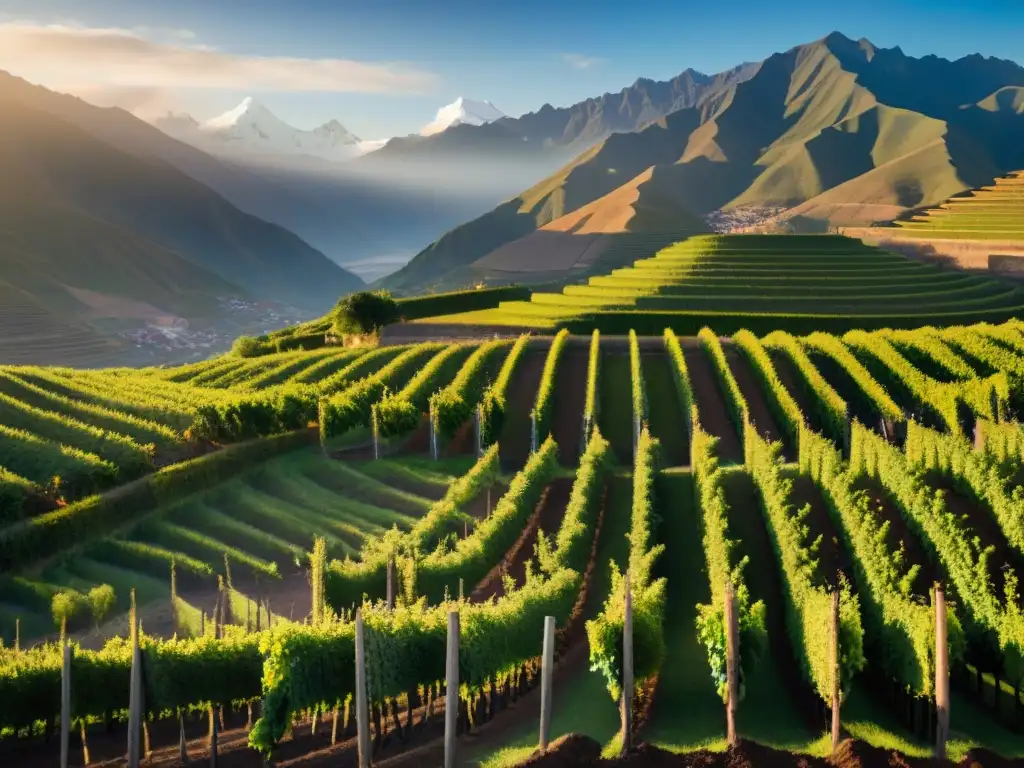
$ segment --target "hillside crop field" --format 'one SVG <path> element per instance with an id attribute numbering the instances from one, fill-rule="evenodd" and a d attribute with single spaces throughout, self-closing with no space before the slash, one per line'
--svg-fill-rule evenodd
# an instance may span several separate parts
<path id="1" fill-rule="evenodd" d="M 597 329 L 607 333 L 624 334 L 631 328 L 646 334 L 658 334 L 665 326 L 691 336 L 707 323 L 726 334 L 745 328 L 758 332 L 781 330 L 804 334 L 816 329 L 838 332 L 859 328 L 909 327 L 1003 321 L 1021 313 L 1024 295 L 1015 284 L 927 264 L 865 245 L 859 241 L 835 235 L 699 235 L 663 248 L 653 256 L 636 260 L 632 265 L 589 278 L 586 284 L 565 286 L 560 293 L 535 292 L 528 301 L 503 301 L 494 309 L 467 312 L 419 320 L 425 323 L 568 328 L 577 333 Z"/>
<path id="2" fill-rule="evenodd" d="M 995 180 L 994 184 L 974 190 L 968 195 L 954 197 L 937 207 L 928 209 L 906 220 L 897 221 L 894 234 L 908 237 L 938 239 L 993 240 L 1012 242 L 1024 240 L 1024 172 L 1018 172 Z"/>
<path id="3" fill-rule="evenodd" d="M 82 720 L 93 761 L 123 758 L 131 664 L 124 628 L 133 590 L 142 622 L 145 707 L 151 720 L 153 765 L 175 765 L 180 713 L 190 756 L 206 750 L 206 709 L 225 708 L 221 749 L 233 765 L 259 765 L 261 752 L 302 765 L 354 762 L 354 607 L 365 622 L 374 758 L 406 765 L 439 765 L 447 613 L 460 614 L 459 765 L 515 765 L 531 756 L 537 745 L 539 664 L 546 615 L 558 625 L 552 737 L 581 733 L 612 755 L 617 749 L 625 571 L 630 575 L 638 717 L 633 738 L 670 752 L 725 749 L 723 613 L 727 580 L 737 597 L 743 684 L 737 727 L 743 739 L 814 762 L 829 753 L 831 593 L 839 592 L 841 727 L 861 753 L 913 761 L 931 755 L 935 720 L 935 581 L 946 590 L 953 690 L 949 755 L 1024 757 L 1021 682 L 1024 678 L 1024 616 L 1016 576 L 1024 567 L 1024 511 L 1019 488 L 1024 460 L 1024 323 L 796 334 L 783 331 L 611 336 L 559 334 L 456 344 L 437 342 L 363 350 L 326 348 L 144 370 L 0 368 L 0 636 L 0 763 L 17 766 L 57 760 L 48 724 L 59 720 L 61 664 L 53 613 L 66 616 L 74 648 L 72 700 L 75 760 Z M 114 588 L 114 606 L 92 616 L 90 594 L 104 584 Z M 923 268 L 860 253 L 890 277 Z M 394 563 L 394 608 L 387 607 L 389 561 Z M 684 272 L 693 267 L 684 248 L 676 260 Z"/>

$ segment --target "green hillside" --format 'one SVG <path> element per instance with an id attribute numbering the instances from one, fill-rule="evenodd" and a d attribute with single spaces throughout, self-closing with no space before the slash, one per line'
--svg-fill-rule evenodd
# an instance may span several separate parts
<path id="1" fill-rule="evenodd" d="M 451 231 L 416 256 L 408 265 L 383 281 L 384 286 L 407 292 L 487 253 L 601 197 L 655 165 L 658 171 L 641 189 L 640 206 L 647 194 L 673 200 L 678 211 L 700 215 L 741 206 L 798 206 L 830 193 L 836 193 L 805 214 L 822 222 L 846 222 L 844 204 L 883 206 L 881 220 L 890 220 L 904 210 L 937 204 L 954 193 L 990 182 L 994 176 L 1024 165 L 1024 146 L 1019 142 L 1024 116 L 1007 109 L 994 110 L 978 104 L 990 96 L 1001 104 L 1007 99 L 996 91 L 1024 84 L 1024 69 L 1008 62 L 970 57 L 953 62 L 933 57 L 918 59 L 833 34 L 822 40 L 768 57 L 750 79 L 731 85 L 696 106 L 678 110 L 637 132 L 612 135 L 552 176 L 489 213 Z"/>
<path id="2" fill-rule="evenodd" d="M 859 241 L 835 235 L 699 235 L 663 248 L 651 257 L 638 259 L 633 265 L 590 278 L 585 285 L 568 285 L 559 293 L 534 292 L 529 301 L 504 301 L 495 309 L 428 318 L 421 322 L 509 326 L 568 327 L 578 331 L 590 328 L 621 334 L 632 327 L 656 334 L 658 327 L 671 327 L 681 333 L 692 333 L 711 320 L 726 333 L 744 327 L 760 330 L 783 329 L 794 331 L 945 325 L 984 320 L 999 321 L 1018 315 L 1024 306 L 1024 292 L 1014 284 L 945 269 L 865 245 Z"/>

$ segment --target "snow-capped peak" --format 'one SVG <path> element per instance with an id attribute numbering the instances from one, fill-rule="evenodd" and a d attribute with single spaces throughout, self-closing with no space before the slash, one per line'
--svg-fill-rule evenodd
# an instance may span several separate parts
<path id="1" fill-rule="evenodd" d="M 450 127 L 460 124 L 482 125 L 499 119 L 506 116 L 489 101 L 476 101 L 459 96 L 454 102 L 439 109 L 433 121 L 421 129 L 421 135 L 427 136 L 441 132 Z"/>
<path id="2" fill-rule="evenodd" d="M 233 109 L 209 120 L 202 124 L 201 129 L 210 132 L 226 130 L 245 124 L 255 125 L 260 124 L 268 127 L 275 126 L 290 128 L 281 121 L 268 109 L 252 97 L 246 97 L 240 104 Z"/>
<path id="3" fill-rule="evenodd" d="M 156 121 L 156 125 L 167 133 L 202 149 L 219 154 L 306 157 L 335 161 L 347 160 L 375 149 L 380 145 L 376 142 L 365 142 L 347 130 L 339 120 L 332 120 L 312 130 L 303 130 L 292 127 L 277 117 L 263 104 L 251 97 L 246 97 L 237 107 L 200 124 L 188 116 L 169 115 Z"/>

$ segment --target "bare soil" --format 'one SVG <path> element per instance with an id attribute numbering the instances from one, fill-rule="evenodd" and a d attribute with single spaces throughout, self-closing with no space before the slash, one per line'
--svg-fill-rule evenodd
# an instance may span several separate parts
<path id="1" fill-rule="evenodd" d="M 728 414 L 728 410 L 717 383 L 712 361 L 696 339 L 680 339 L 684 357 L 689 374 L 702 428 L 710 434 L 719 438 L 718 449 L 718 456 L 723 463 L 731 462 L 743 463 L 743 448 L 740 443 L 737 431 Z"/>
<path id="2" fill-rule="evenodd" d="M 723 349 L 731 371 L 746 401 L 751 421 L 758 434 L 763 438 L 771 442 L 779 441 L 783 442 L 783 452 L 787 461 L 795 460 L 795 448 L 779 427 L 766 398 L 762 385 L 744 355 L 733 344 L 723 344 Z"/>
<path id="3" fill-rule="evenodd" d="M 549 537 L 557 532 L 565 513 L 573 485 L 573 478 L 557 478 L 547 488 L 541 501 L 520 538 L 507 554 L 505 560 L 494 568 L 483 582 L 474 589 L 471 598 L 474 602 L 482 602 L 494 597 L 501 598 L 505 593 L 504 578 L 506 574 L 512 577 L 517 587 L 525 583 L 526 563 L 533 558 L 539 531 L 544 531 Z"/>
<path id="4" fill-rule="evenodd" d="M 545 754 L 536 753 L 520 765 L 532 768 L 560 768 L 564 766 L 599 766 L 606 768 L 617 766 L 644 766 L 680 768 L 836 768 L 936 768 L 957 765 L 950 761 L 940 761 L 930 758 L 915 758 L 849 738 L 842 741 L 832 756 L 823 758 L 782 751 L 743 740 L 736 746 L 724 752 L 700 751 L 682 754 L 672 753 L 649 744 L 640 744 L 628 756 L 611 759 L 600 759 L 601 745 L 591 738 L 577 734 L 570 734 L 552 743 Z M 1003 758 L 987 750 L 979 749 L 970 751 L 964 760 L 959 763 L 959 768 L 1003 768 L 1020 762 Z"/>

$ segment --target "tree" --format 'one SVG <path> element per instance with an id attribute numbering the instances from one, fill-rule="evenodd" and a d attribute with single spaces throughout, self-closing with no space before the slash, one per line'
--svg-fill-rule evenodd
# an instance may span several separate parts
<path id="1" fill-rule="evenodd" d="M 97 630 L 101 622 L 111 613 L 116 601 L 115 590 L 110 584 L 103 584 L 92 588 L 88 594 L 88 599 Z"/>
<path id="2" fill-rule="evenodd" d="M 62 591 L 54 594 L 51 601 L 51 611 L 55 624 L 63 631 L 66 626 L 72 619 L 77 612 L 81 603 L 81 599 L 80 595 Z"/>
<path id="3" fill-rule="evenodd" d="M 263 351 L 263 346 L 258 339 L 248 336 L 240 336 L 234 342 L 232 348 L 232 353 L 238 357 L 247 358 L 259 356 Z"/>
<path id="4" fill-rule="evenodd" d="M 386 325 L 397 321 L 400 316 L 399 306 L 388 291 L 364 291 L 351 294 L 339 301 L 334 311 L 333 330 L 337 335 L 374 333 Z"/>

